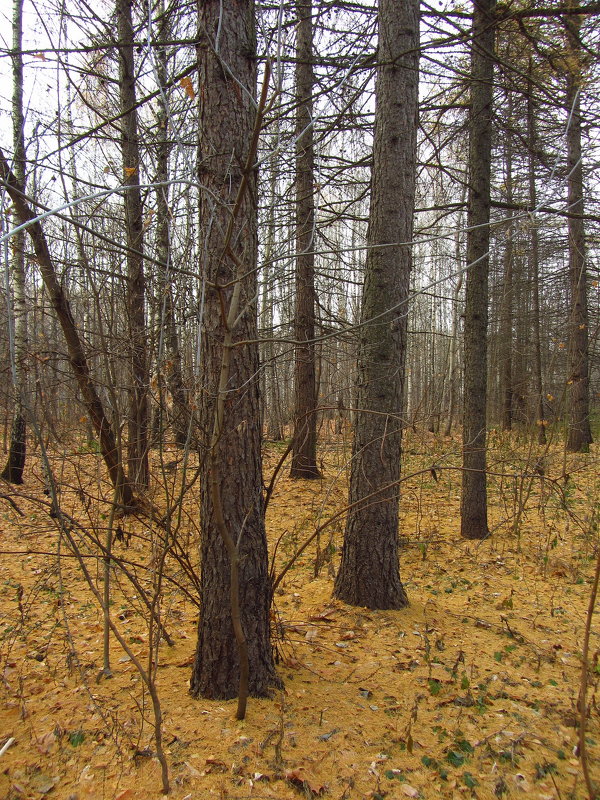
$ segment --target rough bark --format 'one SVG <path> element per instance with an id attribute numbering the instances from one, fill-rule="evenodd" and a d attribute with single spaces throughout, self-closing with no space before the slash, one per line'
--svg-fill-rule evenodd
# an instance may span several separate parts
<path id="1" fill-rule="evenodd" d="M 490 215 L 491 139 L 495 32 L 494 18 L 495 0 L 480 0 L 474 4 L 471 64 L 471 95 L 469 121 L 469 170 L 467 256 L 467 270 L 464 333 L 463 463 L 461 507 L 461 536 L 471 539 L 481 539 L 488 536 L 486 473 L 487 338 L 488 320 L 489 227 Z"/>
<path id="2" fill-rule="evenodd" d="M 269 619 L 270 594 L 262 480 L 256 304 L 257 278 L 256 180 L 252 144 L 256 112 L 252 102 L 256 79 L 253 0 L 206 0 L 199 5 L 201 39 L 199 47 L 200 136 L 199 181 L 207 190 L 201 193 L 201 237 L 202 267 L 207 283 L 203 327 L 201 431 L 205 437 L 202 478 L 201 610 L 197 648 L 190 689 L 194 695 L 221 699 L 236 697 L 240 683 L 240 627 L 245 641 L 251 694 L 265 696 L 279 682 L 274 668 Z M 239 619 L 233 612 L 237 601 Z"/>
<path id="3" fill-rule="evenodd" d="M 571 115 L 567 136 L 568 206 L 571 215 L 568 220 L 569 248 L 570 317 L 569 322 L 569 349 L 567 387 L 567 403 L 569 420 L 567 442 L 567 449 L 574 452 L 588 452 L 592 439 L 589 415 L 589 363 L 587 277 L 584 222 L 583 175 L 581 139 L 581 112 L 580 103 L 581 73 L 580 61 L 582 57 L 580 37 L 581 17 L 569 17 L 565 22 L 567 28 L 568 50 L 571 56 L 567 67 L 566 82 L 566 111 Z"/>
<path id="4" fill-rule="evenodd" d="M 419 40 L 418 1 L 381 0 L 379 7 L 379 41 L 372 182 L 365 281 L 363 290 L 358 361 L 357 410 L 355 421 L 349 497 L 350 509 L 346 525 L 341 565 L 335 581 L 334 596 L 351 604 L 376 608 L 401 608 L 409 603 L 399 576 L 398 539 L 399 486 L 409 283 L 412 257 L 409 243 L 412 239 L 418 109 L 418 52 Z"/>
<path id="5" fill-rule="evenodd" d="M 312 118 L 312 98 L 314 83 L 312 59 L 312 0 L 297 0 L 296 91 L 297 110 L 296 119 L 296 272 L 295 279 L 296 301 L 294 321 L 294 330 L 297 343 L 295 349 L 295 392 L 293 445 L 290 477 L 295 478 L 320 478 L 320 473 L 316 461 L 317 438 L 316 427 L 317 387 L 314 337 L 315 333 L 315 294 L 314 271 L 315 230 L 314 173 L 314 152 Z"/>
<path id="6" fill-rule="evenodd" d="M 128 424 L 128 465 L 130 478 L 135 485 L 146 487 L 149 479 L 148 464 L 148 388 L 149 382 L 146 347 L 144 258 L 143 253 L 143 212 L 140 187 L 140 169 L 141 165 L 138 135 L 132 16 L 132 0 L 116 0 L 119 65 L 119 93 L 121 114 L 121 148 L 123 171 L 123 182 L 128 188 L 124 194 L 126 241 L 127 247 L 127 319 L 129 338 L 129 366 L 130 372 Z"/>
<path id="7" fill-rule="evenodd" d="M 11 270 L 13 286 L 13 295 L 14 347 L 11 355 L 14 396 L 14 415 L 12 425 L 9 452 L 7 462 L 1 474 L 2 478 L 16 485 L 22 484 L 26 457 L 26 438 L 27 384 L 27 360 L 28 342 L 25 267 L 25 231 L 20 231 L 14 235 L 11 241 Z M 23 0 L 14 0 L 13 11 L 13 50 L 11 54 L 13 78 L 12 113 L 13 141 L 13 171 L 20 186 L 25 187 L 26 171 L 26 157 L 24 135 L 22 36 L 23 24 Z"/>
<path id="8" fill-rule="evenodd" d="M 44 284 L 49 298 L 64 335 L 70 365 L 75 377 L 86 409 L 99 441 L 100 449 L 112 483 L 116 490 L 117 502 L 126 508 L 131 508 L 134 504 L 134 498 L 131 486 L 124 474 L 114 433 L 95 387 L 82 343 L 78 333 L 68 300 L 56 273 L 49 248 L 40 221 L 35 221 L 35 216 L 25 199 L 22 189 L 10 169 L 3 153 L 0 149 L 0 176 L 10 197 L 21 224 L 29 223 L 27 230 L 31 240 Z"/>

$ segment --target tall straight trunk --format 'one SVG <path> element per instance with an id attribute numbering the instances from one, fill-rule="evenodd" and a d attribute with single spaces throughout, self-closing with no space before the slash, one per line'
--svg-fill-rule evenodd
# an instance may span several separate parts
<path id="1" fill-rule="evenodd" d="M 201 481 L 201 609 L 197 647 L 191 682 L 191 693 L 210 698 L 234 698 L 246 678 L 250 694 L 266 695 L 277 682 L 270 639 L 270 587 L 262 485 L 261 437 L 259 393 L 260 378 L 257 335 L 257 229 L 255 151 L 260 123 L 255 109 L 256 59 L 254 0 L 204 0 L 198 5 L 201 36 L 198 48 L 200 108 L 199 180 L 202 266 L 206 285 L 203 334 L 200 429 L 205 437 Z"/>
<path id="2" fill-rule="evenodd" d="M 532 283 L 533 327 L 534 367 L 534 384 L 536 412 L 535 417 L 538 430 L 538 443 L 544 445 L 546 441 L 542 371 L 540 319 L 539 255 L 539 246 L 537 222 L 533 217 L 530 230 L 530 245 L 528 251 L 528 265 Z M 527 120 L 528 159 L 529 205 L 533 215 L 537 206 L 537 199 L 534 154 L 536 150 L 537 142 L 533 93 L 533 82 L 532 77 L 533 61 L 530 57 L 528 71 Z"/>
<path id="3" fill-rule="evenodd" d="M 460 299 L 463 282 L 462 263 L 464 256 L 464 251 L 461 245 L 461 231 L 463 223 L 463 211 L 461 210 L 458 215 L 454 237 L 454 247 L 456 259 L 456 268 L 458 272 L 457 282 L 453 292 L 452 315 L 452 327 L 449 345 L 449 352 L 447 376 L 448 393 L 447 410 L 447 419 L 444 431 L 446 438 L 451 435 L 457 401 L 456 395 L 458 387 L 457 364 L 460 346 L 459 335 L 459 326 L 461 314 L 460 307 Z M 466 198 L 466 185 L 464 185 L 461 194 L 461 208 Z"/>
<path id="4" fill-rule="evenodd" d="M 176 320 L 170 264 L 170 233 L 171 215 L 169 201 L 169 188 L 166 184 L 169 176 L 169 160 L 171 149 L 169 138 L 169 109 L 167 81 L 168 58 L 165 45 L 157 48 L 157 76 L 160 88 L 157 98 L 157 165 L 156 180 L 160 185 L 156 188 L 157 217 L 156 252 L 161 265 L 159 276 L 160 317 L 161 329 L 159 344 L 159 359 L 160 371 L 165 373 L 166 381 L 173 404 L 172 418 L 175 441 L 180 446 L 184 446 L 191 432 L 191 416 L 183 381 L 182 364 Z M 159 43 L 168 40 L 170 31 L 170 10 L 165 10 L 161 1 L 157 39 Z"/>
<path id="5" fill-rule="evenodd" d="M 513 245 L 514 229 L 513 214 L 509 211 L 507 226 L 503 264 L 504 270 L 500 314 L 499 347 L 501 412 L 502 429 L 509 432 L 512 428 L 515 395 L 513 381 L 513 365 L 512 352 L 513 348 L 514 282 L 513 270 L 514 262 L 514 249 Z M 513 200 L 512 175 L 512 133 L 510 129 L 506 131 L 505 150 L 505 175 L 506 197 L 507 204 L 511 207 Z M 512 95 L 509 89 L 507 109 L 509 128 L 512 122 Z"/>
<path id="6" fill-rule="evenodd" d="M 494 16 L 496 0 L 476 0 L 473 13 L 471 63 L 471 95 L 469 121 L 469 170 L 467 254 L 467 269 L 464 334 L 463 462 L 461 508 L 461 536 L 471 539 L 481 539 L 488 536 L 486 473 L 487 338 L 488 320 L 488 295 L 492 109 L 493 97 L 495 31 Z"/>
<path id="7" fill-rule="evenodd" d="M 275 249 L 276 201 L 276 189 L 278 169 L 278 151 L 279 131 L 274 134 L 270 145 L 273 154 L 269 161 L 269 187 L 267 211 L 264 226 L 264 260 L 262 272 L 262 289 L 260 326 L 263 339 L 261 360 L 262 366 L 262 425 L 266 432 L 267 439 L 277 441 L 283 439 L 283 431 L 279 399 L 278 375 L 275 360 L 274 331 L 273 327 L 275 298 L 273 292 L 275 269 L 272 261 Z"/>
<path id="8" fill-rule="evenodd" d="M 295 281 L 296 303 L 294 319 L 295 345 L 295 390 L 293 446 L 290 476 L 294 478 L 316 478 L 321 477 L 316 463 L 316 449 L 317 445 L 316 422 L 317 391 L 315 349 L 315 294 L 314 271 L 315 230 L 314 173 L 314 154 L 312 116 L 312 100 L 314 81 L 312 58 L 312 0 L 297 0 L 296 91 L 297 110 L 296 121 L 296 273 Z"/>
<path id="9" fill-rule="evenodd" d="M 567 68 L 566 81 L 566 108 L 571 117 L 567 135 L 568 207 L 571 215 L 568 222 L 570 303 L 567 396 L 569 423 L 568 428 L 567 449 L 574 452 L 588 452 L 592 439 L 589 415 L 589 359 L 587 281 L 584 221 L 582 217 L 584 213 L 580 93 L 582 81 L 581 66 L 582 53 L 580 37 L 581 19 L 575 15 L 564 19 L 567 30 L 568 50 L 571 57 Z"/>
<path id="10" fill-rule="evenodd" d="M 119 65 L 119 90 L 121 119 L 121 148 L 123 172 L 123 182 L 128 188 L 124 194 L 126 239 L 127 247 L 127 322 L 129 337 L 129 406 L 127 423 L 128 433 L 128 465 L 130 478 L 135 485 L 147 486 L 149 478 L 148 467 L 148 371 L 146 346 L 144 261 L 143 252 L 143 213 L 140 186 L 140 154 L 138 136 L 134 58 L 134 39 L 132 17 L 132 0 L 116 0 Z"/>
<path id="11" fill-rule="evenodd" d="M 15 208 L 16 214 L 21 224 L 30 223 L 27 230 L 32 243 L 45 288 L 62 330 L 67 348 L 69 363 L 73 372 L 86 409 L 100 443 L 100 450 L 117 496 L 117 502 L 127 508 L 134 506 L 134 495 L 130 484 L 124 474 L 114 433 L 94 384 L 82 342 L 76 327 L 69 303 L 55 269 L 51 254 L 40 222 L 35 220 L 35 215 L 25 199 L 23 190 L 10 169 L 3 152 L 0 149 L 0 176 Z"/>
<path id="12" fill-rule="evenodd" d="M 366 270 L 362 301 L 358 367 L 357 406 L 349 496 L 350 511 L 347 518 L 341 564 L 334 586 L 335 596 L 348 603 L 373 608 L 402 608 L 409 603 L 399 575 L 398 540 L 399 487 L 409 289 L 411 265 L 416 161 L 416 135 L 418 119 L 419 0 L 379 0 L 379 37 L 373 161 Z"/>
<path id="13" fill-rule="evenodd" d="M 13 289 L 13 302 L 14 338 L 11 356 L 14 394 L 14 411 L 8 460 L 1 474 L 2 478 L 14 484 L 22 484 L 26 455 L 26 432 L 27 390 L 28 386 L 27 367 L 28 338 L 25 263 L 25 231 L 20 231 L 11 239 L 11 269 Z M 14 0 L 13 11 L 13 51 L 11 55 L 13 78 L 12 113 L 13 139 L 13 168 L 16 179 L 20 186 L 26 187 L 26 157 L 24 137 L 22 35 L 23 25 L 23 0 Z"/>

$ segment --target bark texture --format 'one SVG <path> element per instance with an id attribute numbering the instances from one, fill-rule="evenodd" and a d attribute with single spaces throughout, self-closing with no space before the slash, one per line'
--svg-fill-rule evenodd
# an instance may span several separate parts
<path id="1" fill-rule="evenodd" d="M 297 104 L 296 129 L 296 302 L 294 321 L 295 338 L 298 343 L 295 348 L 295 399 L 292 461 L 290 474 L 291 478 L 320 478 L 316 460 L 316 448 L 317 444 L 316 421 L 317 392 L 314 336 L 315 332 L 315 294 L 314 271 L 315 230 L 314 173 L 314 152 L 312 118 L 312 98 L 314 83 L 312 59 L 312 0 L 297 0 L 296 93 Z"/>
<path id="2" fill-rule="evenodd" d="M 232 622 L 233 594 L 238 593 L 239 621 L 246 641 L 250 694 L 265 696 L 278 683 L 270 640 L 270 590 L 262 486 L 259 374 L 256 315 L 256 271 L 257 249 L 256 208 L 256 177 L 250 156 L 256 112 L 253 102 L 256 78 L 253 0 L 205 0 L 199 6 L 201 41 L 199 46 L 200 80 L 200 128 L 199 181 L 207 190 L 201 193 L 202 269 L 207 282 L 203 330 L 202 374 L 204 378 L 200 424 L 205 441 L 202 479 L 201 610 L 196 654 L 191 683 L 192 694 L 221 699 L 236 697 L 240 683 L 240 650 Z M 236 549 L 234 564 L 227 550 L 224 531 Z"/>
<path id="3" fill-rule="evenodd" d="M 347 603 L 374 608 L 402 608 L 409 603 L 399 576 L 398 537 L 399 485 L 409 282 L 412 258 L 410 243 L 413 227 L 416 152 L 419 26 L 417 0 L 381 0 L 379 7 L 379 41 L 372 182 L 365 281 L 363 291 L 358 362 L 358 383 L 349 497 L 350 509 L 346 525 L 341 565 L 335 581 L 334 595 Z"/>
<path id="4" fill-rule="evenodd" d="M 15 407 L 7 462 L 1 474 L 2 478 L 16 485 L 22 484 L 26 457 L 26 446 L 27 374 L 27 362 L 28 340 L 25 268 L 25 231 L 19 231 L 11 238 L 11 270 L 13 286 L 13 316 L 14 346 L 11 355 Z M 13 168 L 15 176 L 20 186 L 25 187 L 26 173 L 26 159 L 24 135 L 22 37 L 23 27 L 23 0 L 14 0 L 13 11 L 13 51 L 11 55 L 13 78 L 12 113 L 13 141 Z"/>
<path id="5" fill-rule="evenodd" d="M 143 253 L 143 211 L 140 187 L 140 154 L 138 136 L 136 93 L 136 80 L 134 62 L 132 11 L 132 0 L 116 0 L 118 34 L 120 110 L 123 115 L 121 123 L 121 147 L 123 170 L 123 184 L 129 187 L 124 195 L 127 254 L 127 318 L 129 338 L 130 382 L 129 392 L 128 433 L 128 460 L 129 476 L 134 484 L 145 487 L 149 482 L 148 459 L 148 388 L 149 382 L 146 347 L 144 258 Z"/>
<path id="6" fill-rule="evenodd" d="M 491 140 L 495 36 L 494 13 L 496 0 L 479 0 L 474 4 L 471 67 L 471 94 L 469 134 L 470 142 L 469 164 L 470 168 L 468 198 L 467 273 L 464 329 L 464 360 L 463 461 L 461 507 L 461 536 L 471 539 L 481 539 L 488 536 L 486 472 L 487 337 L 488 323 L 488 300 Z"/>
<path id="7" fill-rule="evenodd" d="M 578 17 L 568 17 L 565 22 L 567 28 L 568 50 L 571 56 L 567 68 L 566 111 L 571 115 L 567 136 L 568 206 L 571 215 L 568 220 L 569 242 L 569 273 L 571 310 L 569 324 L 569 353 L 567 387 L 567 399 L 569 420 L 567 442 L 567 449 L 574 452 L 588 452 L 592 439 L 589 415 L 589 347 L 586 256 L 584 222 L 582 216 L 584 212 L 582 151 L 581 144 L 581 108 L 580 103 L 581 73 L 580 65 L 582 54 L 579 32 L 582 19 Z"/>

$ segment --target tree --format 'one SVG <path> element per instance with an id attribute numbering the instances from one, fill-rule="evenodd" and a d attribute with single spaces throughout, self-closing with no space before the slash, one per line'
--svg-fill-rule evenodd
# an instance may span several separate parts
<path id="1" fill-rule="evenodd" d="M 461 505 L 461 536 L 471 539 L 483 539 L 488 535 L 486 473 L 487 344 L 490 199 L 491 169 L 491 142 L 495 33 L 494 13 L 496 0 L 476 0 L 473 13 L 471 61 L 471 94 L 469 116 L 469 164 L 467 266 L 464 330 L 463 465 Z"/>
<path id="2" fill-rule="evenodd" d="M 143 213 L 140 185 L 141 158 L 138 137 L 136 82 L 134 63 L 134 38 L 132 16 L 132 0 L 116 0 L 119 64 L 119 91 L 121 118 L 121 150 L 123 170 L 123 183 L 128 187 L 124 194 L 127 253 L 127 317 L 129 336 L 130 375 L 128 425 L 128 463 L 130 480 L 136 485 L 147 486 L 149 480 L 148 465 L 148 385 L 149 381 L 146 348 Z"/>
<path id="3" fill-rule="evenodd" d="M 531 222 L 530 235 L 530 245 L 528 249 L 528 262 L 532 283 L 534 367 L 535 414 L 534 416 L 538 430 L 538 444 L 546 445 L 543 386 L 541 348 L 540 315 L 539 249 L 538 224 L 537 220 L 533 218 Z M 534 155 L 537 145 L 532 75 L 533 71 L 533 61 L 530 56 L 528 64 L 527 85 L 527 134 L 528 156 L 528 201 L 531 213 L 535 213 L 537 202 L 536 180 L 534 164 Z"/>
<path id="4" fill-rule="evenodd" d="M 22 484 L 26 455 L 27 370 L 26 365 L 28 338 L 25 262 L 25 231 L 21 230 L 11 238 L 11 268 L 13 280 L 13 310 L 14 328 L 13 353 L 11 354 L 15 397 L 15 408 L 11 432 L 10 448 L 7 462 L 1 474 L 2 478 L 14 484 Z M 14 0 L 13 15 L 13 50 L 11 55 L 13 70 L 12 122 L 13 132 L 13 170 L 18 183 L 21 187 L 26 188 L 26 158 L 24 134 L 25 119 L 23 109 L 23 69 L 22 46 L 23 20 L 23 0 Z"/>
<path id="5" fill-rule="evenodd" d="M 296 306 L 294 317 L 295 347 L 295 399 L 292 461 L 290 475 L 294 478 L 320 478 L 320 473 L 316 463 L 316 447 L 317 443 L 316 420 L 317 393 L 315 363 L 315 305 L 314 252 L 315 248 L 314 157 L 312 106 L 314 79 L 312 61 L 312 0 L 297 0 L 296 91 L 297 108 L 296 117 Z"/>
<path id="6" fill-rule="evenodd" d="M 379 36 L 374 143 L 366 270 L 362 301 L 358 362 L 357 411 L 355 420 L 349 496 L 350 507 L 345 531 L 341 565 L 335 581 L 334 595 L 348 603 L 376 608 L 402 608 L 409 602 L 399 577 L 398 554 L 398 509 L 405 357 L 407 341 L 407 321 L 416 164 L 416 136 L 418 117 L 418 87 L 419 5 L 417 0 L 379 0 Z"/>
<path id="7" fill-rule="evenodd" d="M 175 316 L 175 305 L 171 280 L 171 210 L 169 206 L 170 193 L 168 184 L 169 172 L 169 160 L 172 147 L 169 137 L 170 107 L 167 75 L 168 59 L 167 46 L 158 46 L 156 72 L 160 90 L 157 99 L 156 183 L 160 184 L 156 188 L 157 229 L 156 236 L 156 253 L 161 266 L 158 280 L 161 330 L 158 352 L 159 374 L 166 373 L 166 382 L 173 401 L 173 425 L 175 440 L 179 446 L 185 446 L 192 432 L 190 410 L 187 401 L 182 371 L 182 362 Z M 165 10 L 162 0 L 158 10 L 158 25 L 157 38 L 159 43 L 167 41 L 171 33 L 172 6 Z M 191 81 L 185 86 L 192 87 Z"/>
<path id="8" fill-rule="evenodd" d="M 256 176 L 254 164 L 261 119 L 254 100 L 256 80 L 254 0 L 208 0 L 200 5 L 200 40 L 198 51 L 201 98 L 199 161 L 202 273 L 206 291 L 203 327 L 201 431 L 205 437 L 203 451 L 201 528 L 201 608 L 197 649 L 191 682 L 192 694 L 212 698 L 229 698 L 248 689 L 253 695 L 267 695 L 277 682 L 270 639 L 270 592 L 262 485 L 259 373 L 256 315 L 257 283 Z M 243 717 L 244 709 L 240 704 L 237 717 Z"/>
<path id="9" fill-rule="evenodd" d="M 515 292 L 514 267 L 515 256 L 514 249 L 515 226 L 512 213 L 508 213 L 504 250 L 502 290 L 500 306 L 499 337 L 500 397 L 502 425 L 503 430 L 509 431 L 512 429 L 515 400 L 513 357 L 514 296 Z M 513 175 L 513 133 L 511 129 L 513 112 L 512 94 L 509 88 L 507 92 L 507 110 L 508 128 L 505 134 L 505 150 L 504 154 L 505 168 L 505 192 L 507 204 L 511 207 L 514 198 Z"/>
<path id="10" fill-rule="evenodd" d="M 120 453 L 112 427 L 107 417 L 100 397 L 94 383 L 82 341 L 76 326 L 69 301 L 57 276 L 55 267 L 43 229 L 28 203 L 22 188 L 11 171 L 4 153 L 0 149 L 0 176 L 15 208 L 16 215 L 22 225 L 26 225 L 33 247 L 44 285 L 62 330 L 67 348 L 69 362 L 74 375 L 90 420 L 98 437 L 101 453 L 115 491 L 116 503 L 127 509 L 134 506 L 135 500 L 132 488 L 123 470 Z"/>
<path id="11" fill-rule="evenodd" d="M 588 452 L 592 439 L 589 415 L 589 360 L 587 278 L 584 220 L 583 177 L 581 138 L 581 105 L 580 98 L 582 78 L 582 52 L 580 34 L 582 18 L 578 16 L 565 17 L 567 36 L 566 87 L 566 109 L 569 116 L 567 135 L 568 199 L 569 275 L 570 299 L 568 377 L 567 381 L 569 421 L 567 443 L 567 449 L 574 452 Z"/>

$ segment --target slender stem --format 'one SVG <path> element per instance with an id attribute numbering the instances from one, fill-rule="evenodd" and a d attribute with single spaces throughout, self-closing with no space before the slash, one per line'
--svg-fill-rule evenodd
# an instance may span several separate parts
<path id="1" fill-rule="evenodd" d="M 578 744 L 581 763 L 588 794 L 590 800 L 595 800 L 597 794 L 593 786 L 589 769 L 586 739 L 587 703 L 589 645 L 592 621 L 597 598 L 600 579 L 600 549 L 596 558 L 596 564 L 593 582 L 588 605 L 582 652 L 582 667 L 579 696 L 579 710 L 580 714 L 579 725 L 579 739 Z"/>

